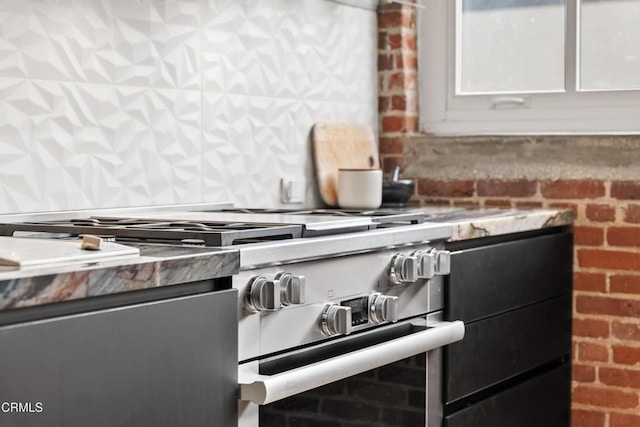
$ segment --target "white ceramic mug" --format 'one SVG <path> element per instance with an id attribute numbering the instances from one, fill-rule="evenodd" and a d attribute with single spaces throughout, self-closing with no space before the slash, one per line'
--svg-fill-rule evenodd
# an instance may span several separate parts
<path id="1" fill-rule="evenodd" d="M 339 169 L 338 174 L 338 203 L 341 208 L 350 209 L 376 209 L 381 205 L 382 197 L 382 181 L 383 175 L 381 169 Z"/>

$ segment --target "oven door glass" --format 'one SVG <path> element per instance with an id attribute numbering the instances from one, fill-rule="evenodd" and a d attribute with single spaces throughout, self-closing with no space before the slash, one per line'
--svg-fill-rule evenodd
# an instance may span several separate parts
<path id="1" fill-rule="evenodd" d="M 297 427 L 304 426 L 322 427 L 385 426 L 422 427 L 426 425 L 426 395 L 427 373 L 426 355 L 424 353 L 375 369 L 266 405 L 259 407 L 259 426 L 264 427 Z"/>
<path id="2" fill-rule="evenodd" d="M 431 410 L 431 401 L 440 406 L 440 387 L 441 381 L 439 348 L 463 338 L 465 328 L 462 322 L 438 322 L 433 327 L 424 317 L 385 326 L 373 330 L 336 339 L 317 345 L 242 364 L 239 371 L 240 397 L 240 427 L 271 426 L 404 426 L 437 425 L 424 419 L 441 416 L 441 409 Z"/>

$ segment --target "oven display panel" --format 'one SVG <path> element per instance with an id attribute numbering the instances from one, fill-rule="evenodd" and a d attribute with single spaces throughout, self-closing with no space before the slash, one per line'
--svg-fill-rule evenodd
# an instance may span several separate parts
<path id="1" fill-rule="evenodd" d="M 366 296 L 348 300 L 340 302 L 342 306 L 346 306 L 351 308 L 352 318 L 352 326 L 355 326 L 368 323 L 369 319 L 368 312 L 368 303 L 369 299 L 368 296 Z"/>

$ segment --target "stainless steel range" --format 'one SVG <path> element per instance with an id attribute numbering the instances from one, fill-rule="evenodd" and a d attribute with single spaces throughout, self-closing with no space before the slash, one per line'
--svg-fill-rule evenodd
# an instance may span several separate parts
<path id="1" fill-rule="evenodd" d="M 419 425 L 441 425 L 439 348 L 463 338 L 463 322 L 443 322 L 443 276 L 450 272 L 449 254 L 444 249 L 444 240 L 451 235 L 450 225 L 425 222 L 421 212 L 384 210 L 376 211 L 219 209 L 188 211 L 175 210 L 100 214 L 74 219 L 64 218 L 47 221 L 18 222 L 0 226 L 0 234 L 62 237 L 83 234 L 98 235 L 117 242 L 137 242 L 213 246 L 233 245 L 240 250 L 241 271 L 233 280 L 233 287 L 238 289 L 239 365 L 239 426 L 294 425 L 305 418 L 330 420 L 336 425 L 351 425 L 319 407 L 305 415 L 293 404 L 303 393 L 320 389 L 325 385 L 393 364 L 416 355 L 426 355 L 423 373 L 424 407 L 415 409 L 425 422 Z M 377 425 L 408 424 L 385 419 L 381 412 Z"/>

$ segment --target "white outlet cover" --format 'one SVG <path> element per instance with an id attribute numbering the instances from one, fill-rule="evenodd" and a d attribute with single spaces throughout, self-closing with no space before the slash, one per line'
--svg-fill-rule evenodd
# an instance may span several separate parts
<path id="1" fill-rule="evenodd" d="M 303 177 L 299 177 L 295 178 L 281 178 L 281 199 L 282 203 L 289 204 L 299 204 L 304 203 L 305 199 L 306 179 Z"/>

